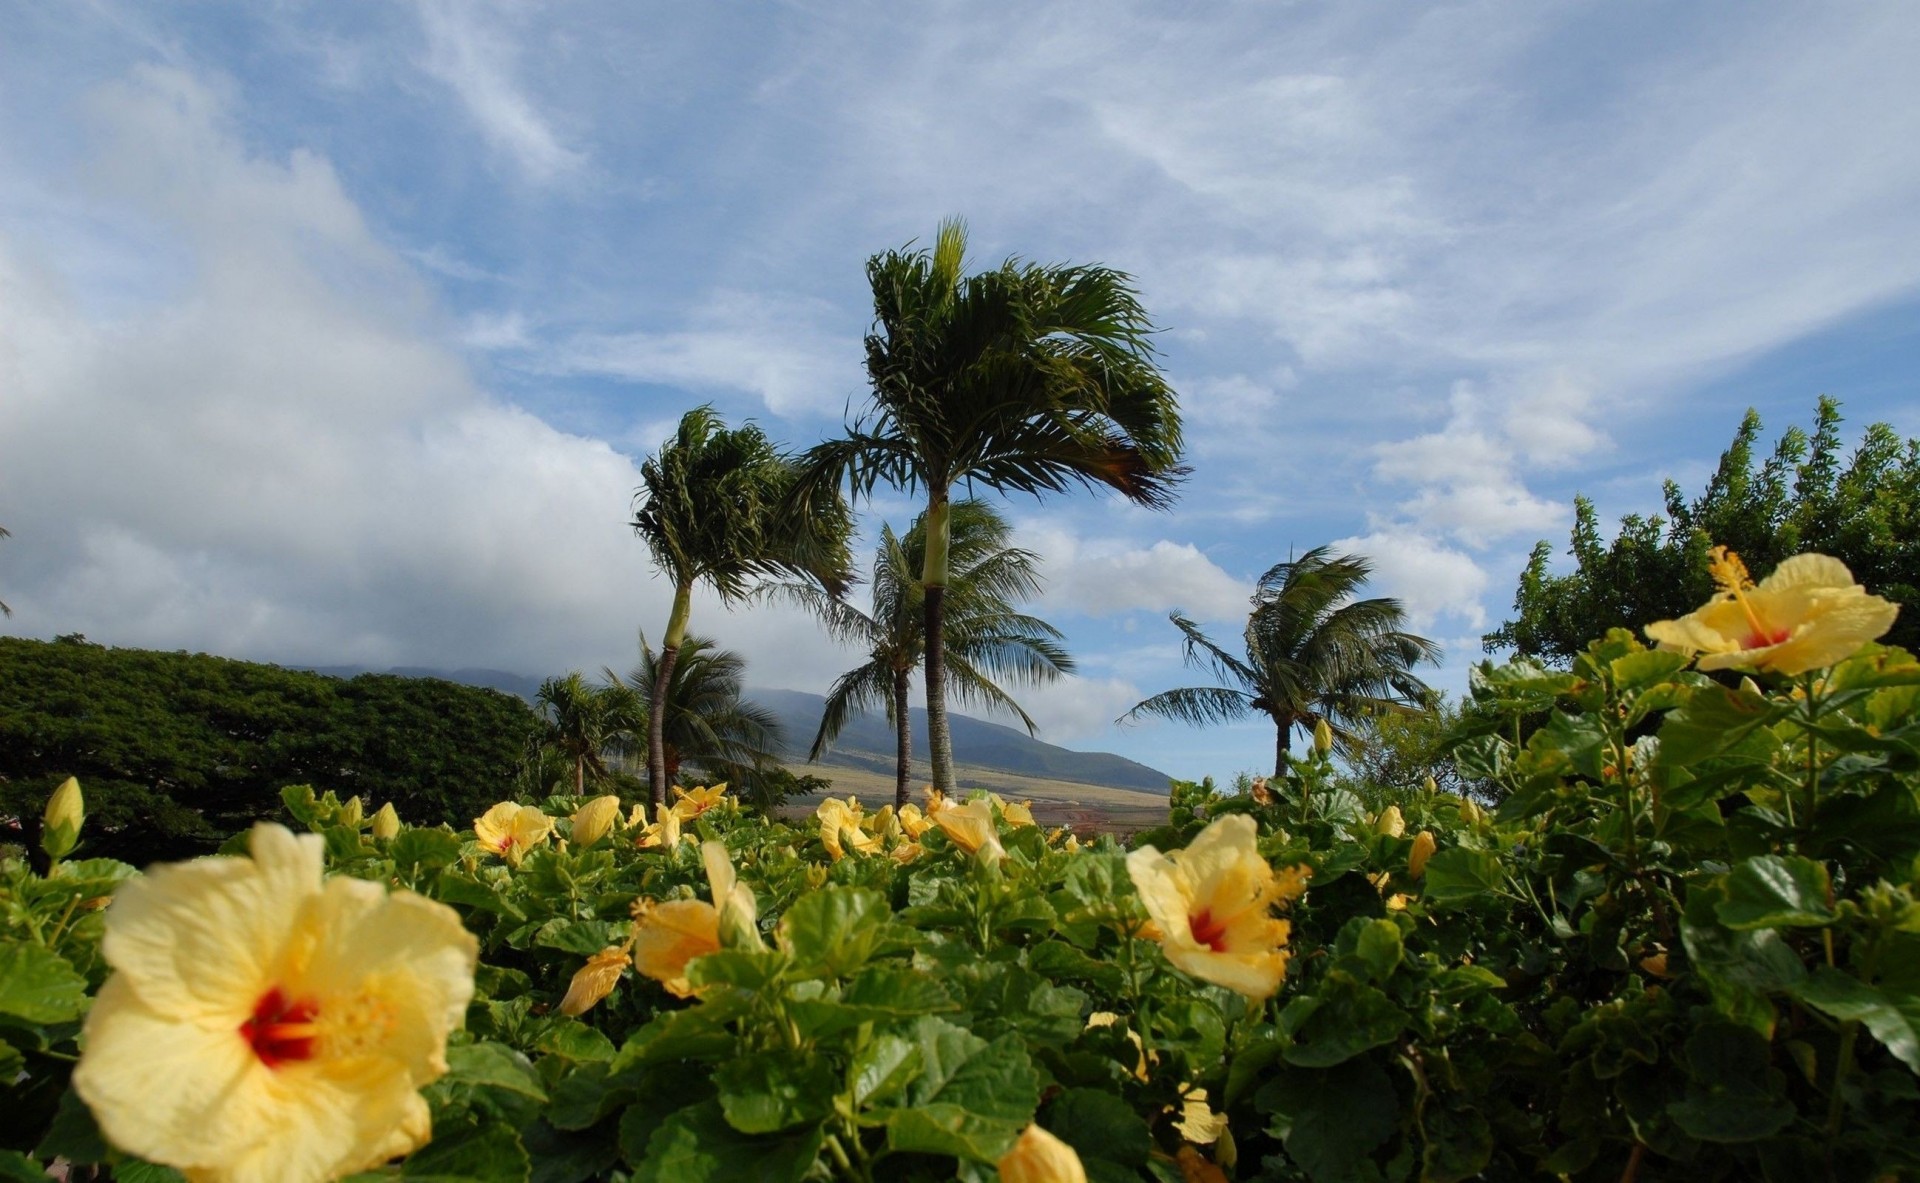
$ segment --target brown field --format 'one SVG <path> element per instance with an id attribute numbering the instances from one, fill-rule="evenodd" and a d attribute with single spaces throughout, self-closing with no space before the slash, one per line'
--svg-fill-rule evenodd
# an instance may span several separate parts
<path id="1" fill-rule="evenodd" d="M 1168 799 L 1162 794 L 1037 778 L 961 765 L 956 767 L 956 779 L 963 790 L 988 789 L 1010 800 L 1031 802 L 1036 821 L 1047 827 L 1067 826 L 1082 835 L 1105 833 L 1127 834 L 1165 823 Z M 789 768 L 798 775 L 809 774 L 832 780 L 834 796 L 855 795 L 871 811 L 891 802 L 896 782 L 892 774 L 838 766 L 804 765 Z M 819 804 L 820 796 L 792 798 L 783 813 L 792 818 L 802 817 Z M 916 799 L 923 797 L 924 788 L 917 788 Z"/>

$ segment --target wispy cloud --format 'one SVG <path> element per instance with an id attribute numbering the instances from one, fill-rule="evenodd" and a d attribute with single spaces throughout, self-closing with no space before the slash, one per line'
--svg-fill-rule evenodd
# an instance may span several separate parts
<path id="1" fill-rule="evenodd" d="M 453 89 L 488 142 L 511 158 L 530 179 L 544 184 L 581 167 L 587 159 L 582 152 L 565 146 L 514 78 L 515 50 L 506 34 L 486 19 L 492 14 L 487 7 L 458 0 L 418 0 L 418 7 L 428 46 L 421 68 Z"/>

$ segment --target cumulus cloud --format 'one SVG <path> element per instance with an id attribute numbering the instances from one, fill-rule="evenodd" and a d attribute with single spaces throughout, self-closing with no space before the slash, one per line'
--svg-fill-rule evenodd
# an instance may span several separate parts
<path id="1" fill-rule="evenodd" d="M 453 89 L 488 142 L 515 162 L 532 181 L 547 182 L 582 166 L 586 156 L 564 145 L 515 80 L 513 44 L 504 31 L 486 25 L 481 8 L 455 0 L 420 0 L 418 7 L 428 46 L 421 68 Z"/>
<path id="2" fill-rule="evenodd" d="M 1338 540 L 1330 544 L 1335 553 L 1358 553 L 1371 559 L 1374 569 L 1365 594 L 1390 596 L 1399 599 L 1406 609 L 1409 629 L 1431 637 L 1438 623 L 1482 629 L 1487 619 L 1482 601 L 1490 580 L 1486 571 L 1469 555 L 1416 532 L 1390 529 Z"/>
<path id="3" fill-rule="evenodd" d="M 1120 539 L 1082 538 L 1062 528 L 1024 523 L 1017 542 L 1041 555 L 1045 587 L 1040 613 L 1075 613 L 1098 617 L 1140 611 L 1164 613 L 1178 608 L 1199 619 L 1211 621 L 1232 620 L 1245 615 L 1251 588 L 1222 570 L 1192 544 L 1161 539 L 1149 544 Z"/>
<path id="4" fill-rule="evenodd" d="M 75 631 L 112 643 L 194 648 L 279 661 L 498 667 L 533 672 L 629 660 L 636 623 L 658 632 L 670 599 L 625 523 L 636 467 L 603 442 L 564 433 L 476 388 L 457 356 L 446 351 L 432 301 L 395 256 L 375 240 L 325 161 L 304 152 L 276 160 L 251 153 L 230 133 L 215 95 L 179 71 L 146 70 L 95 97 L 102 186 L 88 199 L 187 252 L 173 291 L 137 310 L 103 318 L 61 270 L 62 244 L 24 238 L 0 222 L 0 379 L 9 395 L 0 401 L 0 504 L 7 506 L 9 627 L 30 636 Z M 737 629 L 780 680 L 828 669 L 830 647 L 791 614 L 768 613 Z M 732 619 L 708 601 L 696 626 L 726 632 Z"/>
<path id="5" fill-rule="evenodd" d="M 1146 696 L 1134 683 L 1124 678 L 1071 675 L 1049 685 L 1021 688 L 1015 696 L 1039 727 L 1040 738 L 1052 743 L 1070 746 L 1109 732 L 1114 720 Z"/>

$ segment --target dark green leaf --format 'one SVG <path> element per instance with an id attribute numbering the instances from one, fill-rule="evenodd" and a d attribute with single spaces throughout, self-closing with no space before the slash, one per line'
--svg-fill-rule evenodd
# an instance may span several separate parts
<path id="1" fill-rule="evenodd" d="M 852 976 L 872 953 L 891 914 L 884 899 L 877 893 L 863 888 L 833 887 L 802 895 L 789 909 L 778 925 L 782 947 L 801 962 L 840 977 Z"/>
<path id="2" fill-rule="evenodd" d="M 1833 923 L 1834 917 L 1828 902 L 1831 889 L 1826 867 L 1813 860 L 1797 856 L 1762 855 L 1747 859 L 1735 866 L 1725 881 L 1726 898 L 1715 909 L 1720 923 L 1730 929 L 1741 930 L 1787 926 L 1818 926 Z"/>
<path id="3" fill-rule="evenodd" d="M 502 1044 L 490 1042 L 480 1042 L 461 1046 L 450 1047 L 447 1052 L 449 1071 L 447 1079 L 452 1083 L 497 1088 L 521 1094 L 537 1101 L 546 1101 L 546 1092 L 532 1066 L 524 1055 Z"/>
<path id="4" fill-rule="evenodd" d="M 1500 889 L 1503 879 L 1498 857 L 1491 852 L 1463 847 L 1454 847 L 1432 855 L 1426 866 L 1423 879 L 1423 897 L 1431 902 L 1452 903 L 1487 895 Z"/>
<path id="5" fill-rule="evenodd" d="M 469 1124 L 437 1127 L 433 1140 L 406 1160 L 402 1168 L 403 1178 L 428 1183 L 528 1183 L 531 1167 L 529 1157 L 518 1136 L 512 1128 L 496 1122 L 477 1126 Z"/>
<path id="6" fill-rule="evenodd" d="M 1805 1004 L 1844 1021 L 1859 1021 L 1885 1046 L 1913 1072 L 1920 1074 L 1920 996 L 1892 992 L 1877 988 L 1831 966 L 1821 966 L 1793 992 Z"/>
<path id="7" fill-rule="evenodd" d="M 718 1101 L 710 1101 L 673 1113 L 652 1132 L 635 1173 L 636 1183 L 798 1183 L 813 1167 L 823 1139 L 822 1129 L 815 1127 L 790 1135 L 748 1136 L 728 1126 Z"/>
<path id="8" fill-rule="evenodd" d="M 1370 1058 L 1352 1060 L 1325 1071 L 1288 1070 L 1261 1087 L 1254 1100 L 1257 1108 L 1274 1116 L 1270 1128 L 1283 1141 L 1288 1153 L 1316 1183 L 1359 1183 L 1383 1177 L 1369 1156 L 1397 1126 L 1399 1103 L 1387 1074 Z"/>
<path id="9" fill-rule="evenodd" d="M 1768 1042 L 1746 1027 L 1715 1023 L 1698 1028 L 1688 1039 L 1684 1048 L 1689 1080 L 1684 1100 L 1669 1104 L 1666 1111 L 1687 1134 L 1704 1141 L 1728 1143 L 1753 1141 L 1774 1135 L 1793 1121 L 1797 1110 L 1784 1096 L 1784 1074 L 1770 1066 Z"/>
<path id="10" fill-rule="evenodd" d="M 737 1057 L 722 1064 L 714 1077 L 724 1115 L 733 1128 L 747 1134 L 770 1134 L 819 1120 L 831 1110 L 837 1082 L 830 1064 L 818 1058 L 784 1051 L 773 1051 Z"/>
<path id="11" fill-rule="evenodd" d="M 1316 1005 L 1308 1010 L 1293 1029 L 1294 1042 L 1284 1053 L 1287 1062 L 1303 1067 L 1328 1067 L 1339 1064 L 1368 1049 L 1393 1041 L 1406 1025 L 1406 1014 L 1378 989 L 1341 976 L 1332 976 L 1311 996 Z"/>
<path id="12" fill-rule="evenodd" d="M 61 957 L 42 946 L 24 943 L 0 944 L 0 1012 L 41 1024 L 64 1022 L 78 1017 L 85 1003 L 87 982 Z"/>
<path id="13" fill-rule="evenodd" d="M 1147 1123 L 1127 1102 L 1109 1092 L 1087 1088 L 1065 1090 L 1053 1100 L 1046 1110 L 1044 1126 L 1076 1149 L 1083 1160 L 1101 1159 L 1124 1166 L 1138 1168 L 1146 1164 L 1153 1145 Z"/>

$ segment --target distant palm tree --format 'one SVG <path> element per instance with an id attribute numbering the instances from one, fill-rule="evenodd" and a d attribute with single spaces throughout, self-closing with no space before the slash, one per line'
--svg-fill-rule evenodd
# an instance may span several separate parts
<path id="1" fill-rule="evenodd" d="M 13 614 L 10 608 L 4 601 L 0 601 L 0 617 L 9 617 Z M 10 533 L 4 527 L 0 527 L 0 539 L 10 537 Z"/>
<path id="2" fill-rule="evenodd" d="M 850 511 L 838 492 L 811 498 L 803 513 L 792 494 L 797 468 L 751 423 L 729 430 L 710 407 L 699 407 L 683 416 L 675 435 L 642 465 L 632 524 L 675 589 L 653 685 L 647 688 L 649 782 L 653 803 L 662 804 L 672 777 L 665 765 L 666 742 L 662 732 L 668 688 L 682 648 L 695 584 L 704 582 L 729 603 L 744 597 L 759 577 L 786 575 L 811 578 L 836 595 L 850 577 Z"/>
<path id="3" fill-rule="evenodd" d="M 1165 508 L 1180 477 L 1181 431 L 1175 395 L 1155 363 L 1151 325 L 1126 275 L 1100 266 L 1026 264 L 1011 258 L 994 270 L 966 276 L 964 224 L 950 220 L 940 225 L 932 250 L 890 251 L 870 258 L 867 269 L 875 307 L 874 327 L 864 341 L 873 399 L 870 414 L 847 426 L 845 437 L 809 449 L 801 498 L 837 493 L 844 480 L 858 497 L 882 483 L 910 490 L 925 488 L 927 545 L 920 580 L 924 590 L 926 694 L 934 785 L 946 793 L 953 790 L 951 736 L 947 716 L 945 601 L 950 580 L 951 496 L 955 486 L 982 486 L 1003 492 L 1054 493 L 1079 485 L 1109 487 L 1138 504 Z"/>
<path id="4" fill-rule="evenodd" d="M 640 635 L 640 661 L 624 678 L 610 668 L 603 671 L 609 682 L 643 692 L 665 682 L 664 712 L 646 715 L 646 733 L 659 737 L 656 753 L 668 784 L 674 783 L 683 765 L 692 765 L 716 779 L 776 762 L 783 736 L 776 714 L 742 697 L 746 662 L 738 653 L 717 648 L 713 639 L 690 634 L 683 636 L 677 656 L 663 679 L 668 660 L 665 649 L 657 651 Z"/>
<path id="5" fill-rule="evenodd" d="M 1372 713 L 1425 710 L 1433 691 L 1410 671 L 1421 662 L 1437 662 L 1442 651 L 1434 642 L 1402 630 L 1404 607 L 1394 598 L 1354 599 L 1371 574 L 1371 561 L 1358 555 L 1332 556 L 1324 545 L 1269 570 L 1258 582 L 1246 631 L 1244 658 L 1234 656 L 1207 639 L 1194 622 L 1177 612 L 1170 618 L 1184 636 L 1187 661 L 1237 685 L 1168 690 L 1136 705 L 1120 721 L 1151 714 L 1200 725 L 1265 714 L 1277 728 L 1275 777 L 1285 774 L 1292 731 L 1327 721 L 1338 750 L 1347 751 L 1359 740 L 1354 727 Z"/>
<path id="6" fill-rule="evenodd" d="M 1014 713 L 1032 735 L 1036 724 L 995 680 L 1036 684 L 1051 682 L 1074 668 L 1059 631 L 1040 619 L 1016 612 L 1011 605 L 1039 594 L 1038 556 L 1010 546 L 1011 526 L 985 502 L 965 500 L 952 504 L 945 622 L 948 688 L 958 700 Z M 916 573 L 923 568 L 927 535 L 923 514 L 903 539 L 884 526 L 871 581 L 871 614 L 826 594 L 814 585 L 798 582 L 772 583 L 764 590 L 804 606 L 819 616 L 835 640 L 865 648 L 870 660 L 840 676 L 829 691 L 808 759 L 817 761 L 853 715 L 881 706 L 896 732 L 896 805 L 906 805 L 910 795 L 911 735 L 910 680 L 925 658 L 924 594 Z"/>
<path id="7" fill-rule="evenodd" d="M 575 795 L 584 795 L 588 779 L 599 781 L 610 776 L 604 755 L 629 735 L 635 721 L 632 709 L 624 704 L 631 696 L 611 688 L 591 686 L 578 671 L 544 680 L 536 693 L 535 705 L 542 724 L 534 739 L 537 745 L 564 758 L 572 769 Z"/>

